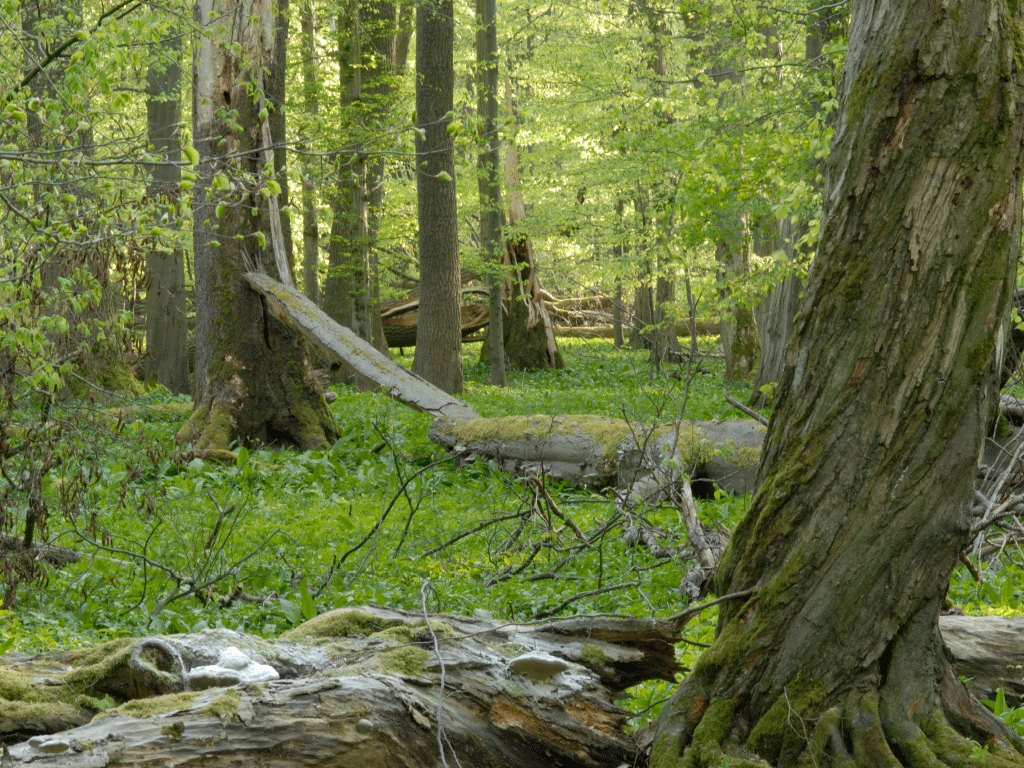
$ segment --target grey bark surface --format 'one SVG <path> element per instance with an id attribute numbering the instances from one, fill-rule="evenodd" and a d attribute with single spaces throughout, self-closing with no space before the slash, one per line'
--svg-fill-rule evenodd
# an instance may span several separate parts
<path id="1" fill-rule="evenodd" d="M 537 416 L 490 417 L 459 421 L 439 419 L 430 428 L 430 438 L 452 451 L 461 462 L 483 458 L 518 476 L 542 474 L 578 485 L 596 488 L 617 487 L 623 500 L 630 504 L 665 498 L 674 486 L 685 479 L 710 481 L 729 493 L 744 494 L 752 490 L 765 429 L 753 420 L 718 422 L 691 421 L 654 427 L 633 424 L 621 419 L 591 415 Z"/>
<path id="2" fill-rule="evenodd" d="M 733 537 L 717 575 L 718 593 L 754 591 L 721 610 L 718 637 L 663 711 L 654 744 L 652 766 L 837 764 L 859 766 L 1024 766 L 1022 742 L 965 691 L 946 659 L 937 626 L 950 575 L 970 535 L 969 512 L 983 437 L 996 401 L 995 350 L 1004 328 L 1020 240 L 1022 97 L 1015 33 L 1022 21 L 1020 7 L 1000 0 L 976 4 L 886 0 L 854 5 L 839 116 L 828 168 L 822 236 L 798 319 L 751 506 Z M 808 726 L 802 733 L 786 726 L 797 721 Z"/>
<path id="3" fill-rule="evenodd" d="M 316 345 L 327 355 L 344 363 L 395 399 L 416 409 L 438 416 L 446 416 L 457 420 L 477 417 L 472 408 L 399 365 L 349 329 L 336 322 L 300 293 L 279 283 L 264 274 L 250 273 L 244 276 L 249 285 L 265 299 L 268 311 L 277 319 Z"/>
<path id="4" fill-rule="evenodd" d="M 532 626 L 440 616 L 424 616 L 377 608 L 342 609 L 316 618 L 278 640 L 269 641 L 222 630 L 138 641 L 150 648 L 148 656 L 123 651 L 101 676 L 75 668 L 68 653 L 17 660 L 11 666 L 23 677 L 45 678 L 54 689 L 70 677 L 97 695 L 103 691 L 119 702 L 136 698 L 137 680 L 146 679 L 141 695 L 158 696 L 147 701 L 133 701 L 77 728 L 12 744 L 0 759 L 4 768 L 27 763 L 48 768 L 116 766 L 214 765 L 416 767 L 438 766 L 442 752 L 449 761 L 481 768 L 580 768 L 627 764 L 642 760 L 640 746 L 623 730 L 628 713 L 613 703 L 624 687 L 649 678 L 673 679 L 676 663 L 673 643 L 679 628 L 643 619 L 571 621 Z M 280 672 L 281 680 L 179 693 L 176 656 L 185 670 L 212 664 L 229 645 Z M 33 724 L 7 722 L 0 712 L 0 726 L 23 737 L 39 732 Z M 156 666 L 166 673 L 146 672 Z"/>
<path id="5" fill-rule="evenodd" d="M 187 354 L 187 321 L 185 299 L 184 251 L 179 245 L 168 252 L 149 252 L 146 259 L 149 278 L 146 290 L 146 376 L 176 393 L 190 392 L 190 383 Z M 170 221 L 176 222 L 181 172 L 178 164 L 180 160 L 181 86 L 182 73 L 180 61 L 182 54 L 180 38 L 174 33 L 161 43 L 162 56 L 151 64 L 147 74 L 147 130 L 149 143 L 160 162 L 152 166 L 147 195 L 165 207 Z"/>
<path id="6" fill-rule="evenodd" d="M 454 6 L 452 0 L 419 0 L 416 17 L 416 113 L 417 117 L 416 170 L 419 234 L 419 261 L 421 304 L 413 371 L 445 391 L 452 393 L 461 392 L 464 386 L 461 361 L 460 292 L 461 282 L 458 247 L 458 232 L 453 139 L 447 129 L 453 107 L 454 77 Z"/>

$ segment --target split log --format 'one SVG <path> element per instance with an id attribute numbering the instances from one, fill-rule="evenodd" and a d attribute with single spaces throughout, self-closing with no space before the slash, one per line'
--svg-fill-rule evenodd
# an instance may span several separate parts
<path id="1" fill-rule="evenodd" d="M 444 416 L 454 419 L 474 418 L 478 415 L 470 406 L 448 394 L 403 367 L 398 365 L 353 332 L 334 321 L 307 298 L 293 288 L 289 288 L 261 273 L 250 272 L 244 275 L 251 287 L 265 298 L 268 310 L 277 319 L 319 347 L 327 357 L 339 360 L 348 365 L 357 373 L 384 389 L 389 396 L 416 409 L 438 416 Z"/>
<path id="2" fill-rule="evenodd" d="M 521 416 L 464 420 L 437 419 L 431 428 L 430 438 L 451 450 L 460 461 L 482 457 L 515 474 L 543 474 L 587 487 L 616 487 L 635 500 L 659 498 L 686 473 L 694 482 L 710 482 L 731 493 L 749 493 L 755 480 L 764 428 L 752 419 L 723 422 L 686 421 L 679 424 L 647 428 L 617 418 L 588 415 L 568 416 Z"/>
<path id="3" fill-rule="evenodd" d="M 543 627 L 436 616 L 427 623 L 422 616 L 377 608 L 341 609 L 312 620 L 274 642 L 222 630 L 141 641 L 114 641 L 91 651 L 2 660 L 0 675 L 30 691 L 67 691 L 74 685 L 92 696 L 111 695 L 120 702 L 133 690 L 159 695 L 129 701 L 86 722 L 92 714 L 79 700 L 80 725 L 55 734 L 46 730 L 58 721 L 12 717 L 12 706 L 0 707 L 0 733 L 18 737 L 0 759 L 0 766 L 117 766 L 212 765 L 414 767 L 439 765 L 442 748 L 449 761 L 482 768 L 635 765 L 642 750 L 623 729 L 629 713 L 613 704 L 622 687 L 653 677 L 672 680 L 676 667 L 672 624 L 641 619 L 557 622 Z M 280 680 L 217 686 L 200 690 L 185 690 L 178 668 L 214 667 L 233 646 L 232 658 L 248 658 L 277 670 Z"/>

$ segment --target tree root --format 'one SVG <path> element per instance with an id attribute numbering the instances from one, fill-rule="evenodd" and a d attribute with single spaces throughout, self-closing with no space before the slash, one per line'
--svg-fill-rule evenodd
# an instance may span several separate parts
<path id="1" fill-rule="evenodd" d="M 675 735 L 686 743 L 681 752 L 665 742 L 656 742 L 651 762 L 652 768 L 762 768 L 770 766 L 869 768 L 960 768 L 967 765 L 989 768 L 1021 768 L 1024 764 L 1024 752 L 1020 740 L 989 714 L 987 723 L 977 712 L 972 714 L 973 738 L 962 734 L 950 722 L 937 696 L 930 702 L 909 703 L 873 690 L 849 694 L 842 703 L 814 713 L 814 702 L 802 707 L 796 697 L 782 696 L 751 729 L 734 699 L 722 698 L 707 704 L 705 700 L 690 699 L 691 707 L 676 709 L 686 712 Z"/>

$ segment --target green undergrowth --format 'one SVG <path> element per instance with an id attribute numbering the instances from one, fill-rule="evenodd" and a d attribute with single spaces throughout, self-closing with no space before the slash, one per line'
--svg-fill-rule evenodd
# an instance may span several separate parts
<path id="1" fill-rule="evenodd" d="M 338 385 L 332 407 L 340 437 L 328 450 L 301 453 L 288 449 L 240 449 L 234 464 L 183 456 L 172 440 L 188 410 L 189 400 L 157 389 L 137 398 L 90 406 L 90 418 L 120 432 L 103 447 L 95 483 L 85 494 L 73 524 L 51 513 L 48 540 L 87 553 L 77 564 L 49 571 L 44 582 L 21 587 L 13 614 L 0 614 L 6 651 L 69 646 L 115 635 L 191 631 L 218 626 L 267 635 L 280 633 L 323 611 L 364 602 L 420 611 L 424 585 L 429 584 L 428 610 L 526 620 L 557 610 L 561 614 L 600 612 L 668 615 L 684 607 L 677 591 L 686 563 L 655 559 L 646 548 L 624 542 L 622 524 L 611 526 L 587 551 L 578 551 L 569 519 L 581 532 L 596 531 L 616 513 L 610 495 L 545 483 L 551 505 L 534 489 L 483 463 L 455 466 L 427 436 L 430 419 L 381 395 Z M 727 404 L 718 364 L 712 360 L 651 371 L 642 352 L 614 349 L 609 342 L 565 339 L 561 342 L 567 365 L 560 371 L 511 372 L 508 388 L 489 387 L 477 344 L 465 346 L 466 400 L 483 415 L 592 413 L 626 418 L 638 428 L 679 418 L 718 419 L 738 416 Z M 744 499 L 701 502 L 709 524 L 731 524 L 744 507 Z M 644 509 L 640 522 L 672 535 L 680 534 L 674 509 Z M 64 466 L 51 470 L 47 488 L 55 511 L 60 505 Z M 740 400 L 750 397 L 743 386 L 727 390 Z M 573 599 L 583 592 L 599 592 L 591 598 Z"/>
<path id="2" fill-rule="evenodd" d="M 189 400 L 160 390 L 103 404 L 67 404 L 65 417 L 89 423 L 69 436 L 95 445 L 49 471 L 44 491 L 50 511 L 46 539 L 84 554 L 77 563 L 48 571 L 18 589 L 13 612 L 0 611 L 0 653 L 73 647 L 116 636 L 184 632 L 220 626 L 270 637 L 335 608 L 365 604 L 517 620 L 590 613 L 672 616 L 687 606 L 677 589 L 691 562 L 657 557 L 627 534 L 629 526 L 650 527 L 665 547 L 687 546 L 677 511 L 666 506 L 640 510 L 631 520 L 617 519 L 611 494 L 574 489 L 548 481 L 541 490 L 480 462 L 456 467 L 427 436 L 430 418 L 377 394 L 337 385 L 331 409 L 338 423 L 338 441 L 322 451 L 237 447 L 237 459 L 227 463 L 184 455 L 172 439 L 189 410 Z M 626 418 L 639 429 L 680 418 L 719 419 L 739 417 L 723 396 L 749 401 L 748 387 L 722 384 L 720 363 L 710 360 L 651 371 L 642 352 L 615 349 L 605 341 L 561 340 L 565 370 L 511 373 L 508 388 L 490 387 L 476 345 L 465 346 L 466 399 L 482 416 L 588 413 Z M 1005 606 L 1019 599 L 1020 572 L 1011 568 L 988 590 L 955 580 L 953 597 L 998 611 L 992 589 Z M 700 513 L 708 526 L 731 529 L 746 510 L 747 498 L 722 497 L 699 501 Z M 640 726 L 650 721 L 674 686 L 650 681 L 632 689 L 628 702 Z M 714 610 L 695 616 L 679 649 L 684 670 L 714 636 Z M 70 510 L 62 507 L 85 462 L 92 460 L 91 481 Z M 601 530 L 588 548 L 578 547 L 574 527 L 587 536 Z"/>

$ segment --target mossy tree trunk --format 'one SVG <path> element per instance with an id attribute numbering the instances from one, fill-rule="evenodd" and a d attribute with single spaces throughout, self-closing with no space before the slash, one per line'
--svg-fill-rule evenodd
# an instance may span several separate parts
<path id="1" fill-rule="evenodd" d="M 274 228 L 269 203 L 279 188 L 274 179 L 272 153 L 263 145 L 264 123 L 280 105 L 272 102 L 264 88 L 264 71 L 271 66 L 279 36 L 273 0 L 222 0 L 214 17 L 214 0 L 199 0 L 196 16 L 207 33 L 197 44 L 195 53 L 194 134 L 201 161 L 195 200 L 196 344 L 195 411 L 177 437 L 205 448 L 225 447 L 231 442 L 291 442 L 305 448 L 323 446 L 333 438 L 333 422 L 311 374 L 305 346 L 297 336 L 269 318 L 262 299 L 245 284 L 243 274 L 259 264 L 277 280 L 283 277 L 270 247 L 282 234 Z"/>
<path id="2" fill-rule="evenodd" d="M 791 765 L 897 766 L 1024 766 L 1022 743 L 967 693 L 947 662 L 937 625 L 950 574 L 966 541 L 976 462 L 995 397 L 995 348 L 1002 333 L 1019 247 L 1022 121 L 1018 40 L 1024 15 L 1017 3 L 881 0 L 855 4 L 840 109 L 829 167 L 821 243 L 798 320 L 750 511 L 735 533 L 716 578 L 719 593 L 755 590 L 721 612 L 719 636 L 662 712 L 653 748 L 652 766 Z"/>

